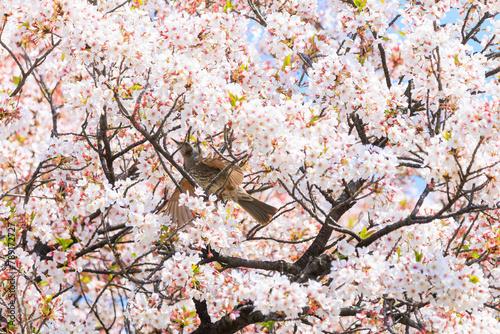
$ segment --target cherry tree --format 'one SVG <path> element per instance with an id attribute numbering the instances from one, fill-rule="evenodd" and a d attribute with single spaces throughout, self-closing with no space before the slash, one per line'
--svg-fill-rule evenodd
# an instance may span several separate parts
<path id="1" fill-rule="evenodd" d="M 499 332 L 500 300 L 500 190 L 500 21 L 498 0 L 327 0 L 184 0 L 23 0 L 0 2 L 0 186 L 1 266 L 0 331 L 11 333 L 414 333 Z M 243 170 L 245 191 L 279 209 L 269 225 L 261 226 L 234 202 L 225 202 L 201 188 L 183 166 L 175 141 L 188 141 L 206 156 L 216 156 Z M 180 194 L 179 203 L 193 212 L 193 218 L 185 224 L 175 224 L 163 209 L 183 178 L 196 190 Z"/>

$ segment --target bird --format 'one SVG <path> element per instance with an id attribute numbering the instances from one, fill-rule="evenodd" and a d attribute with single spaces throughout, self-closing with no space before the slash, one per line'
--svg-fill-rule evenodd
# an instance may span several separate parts
<path id="1" fill-rule="evenodd" d="M 222 159 L 220 155 L 204 158 L 199 149 L 194 147 L 188 142 L 181 142 L 174 140 L 178 147 L 184 161 L 184 168 L 196 182 L 199 186 L 206 190 L 208 194 L 216 194 L 223 200 L 234 201 L 257 221 L 260 225 L 265 226 L 269 223 L 278 209 L 257 199 L 246 192 L 241 186 L 244 176 L 240 167 L 236 165 L 232 165 L 229 161 Z M 194 217 L 192 211 L 183 205 L 179 205 L 180 192 L 177 188 L 171 197 L 161 211 L 165 214 L 170 215 L 172 223 L 179 227 L 189 222 Z M 194 188 L 188 180 L 184 178 L 179 183 L 180 188 L 185 192 L 189 192 L 192 196 L 194 193 Z"/>

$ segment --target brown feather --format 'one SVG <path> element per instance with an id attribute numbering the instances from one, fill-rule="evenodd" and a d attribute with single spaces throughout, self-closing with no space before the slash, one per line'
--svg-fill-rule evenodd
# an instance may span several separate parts
<path id="1" fill-rule="evenodd" d="M 241 199 L 236 202 L 247 212 L 258 222 L 263 226 L 267 225 L 271 220 L 274 215 L 277 211 L 277 208 L 274 207 L 256 199 L 250 196 L 251 200 L 245 200 Z"/>
<path id="2" fill-rule="evenodd" d="M 171 217 L 171 221 L 177 228 L 182 226 L 195 216 L 190 209 L 183 205 L 179 205 L 179 201 L 181 192 L 177 188 L 165 206 L 160 212 L 168 215 Z M 194 194 L 194 189 L 190 183 L 186 179 L 182 179 L 179 185 L 185 193 L 189 192 L 190 196 Z"/>
<path id="3" fill-rule="evenodd" d="M 229 177 L 226 185 L 230 188 L 236 188 L 242 184 L 244 176 L 242 171 L 240 167 L 234 164 L 227 172 L 229 175 Z M 221 160 L 216 158 L 205 159 L 202 163 L 207 166 L 218 169 L 222 171 L 225 168 L 230 164 L 228 161 Z"/>
<path id="4" fill-rule="evenodd" d="M 241 186 L 243 182 L 244 175 L 241 169 L 238 165 L 231 165 L 230 162 L 224 159 L 220 155 L 215 154 L 210 157 L 203 158 L 199 149 L 194 149 L 192 145 L 187 142 L 176 142 L 183 157 L 185 169 L 202 188 L 207 188 L 211 185 L 207 191 L 211 194 L 216 193 L 222 199 L 236 202 L 256 220 L 262 225 L 267 225 L 278 210 L 274 207 L 269 205 L 254 198 L 245 191 Z M 173 204 L 177 201 L 180 194 L 174 193 L 167 209 L 167 212 L 172 212 L 172 208 L 180 209 L 180 207 Z M 184 219 L 184 212 L 175 211 L 175 223 Z M 218 174 L 229 166 L 231 166 L 218 178 Z M 177 217 L 183 217 L 182 219 Z"/>

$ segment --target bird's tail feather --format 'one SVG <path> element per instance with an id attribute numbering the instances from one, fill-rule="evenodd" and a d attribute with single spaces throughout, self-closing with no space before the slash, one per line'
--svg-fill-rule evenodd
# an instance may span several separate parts
<path id="1" fill-rule="evenodd" d="M 264 226 L 268 224 L 273 216 L 277 212 L 277 208 L 274 207 L 256 199 L 250 196 L 251 200 L 247 200 L 241 199 L 236 202 L 259 223 Z"/>

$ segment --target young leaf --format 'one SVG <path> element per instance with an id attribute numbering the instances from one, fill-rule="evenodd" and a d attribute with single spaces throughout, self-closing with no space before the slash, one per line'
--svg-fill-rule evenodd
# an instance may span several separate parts
<path id="1" fill-rule="evenodd" d="M 226 0 L 226 4 L 224 5 L 223 9 L 225 13 L 231 12 L 234 7 L 231 0 Z"/>
<path id="2" fill-rule="evenodd" d="M 70 245 L 74 242 L 73 239 L 64 239 L 56 237 L 56 239 L 58 243 L 63 249 L 63 250 L 67 250 Z"/>
<path id="3" fill-rule="evenodd" d="M 475 284 L 476 283 L 480 282 L 479 281 L 479 278 L 478 277 L 474 275 L 475 276 L 471 276 L 469 279 L 470 282 Z"/>
<path id="4" fill-rule="evenodd" d="M 415 258 L 417 262 L 421 262 L 423 254 L 422 252 L 419 252 L 415 250 L 414 252 L 415 254 Z"/>
<path id="5" fill-rule="evenodd" d="M 289 55 L 285 58 L 282 68 L 282 70 L 285 70 L 286 67 L 290 65 L 291 61 L 291 55 Z"/>
<path id="6" fill-rule="evenodd" d="M 365 227 L 361 232 L 360 230 L 359 234 L 362 239 L 365 239 L 374 233 L 374 230 L 370 231 L 367 230 L 367 227 Z"/>

